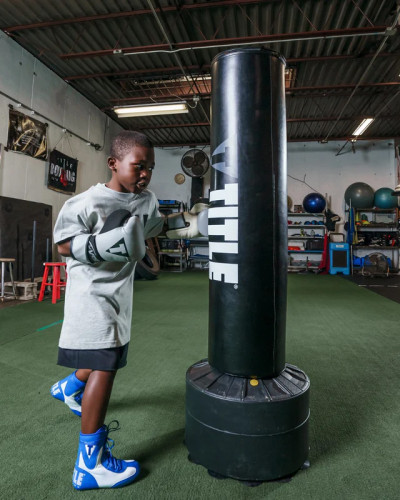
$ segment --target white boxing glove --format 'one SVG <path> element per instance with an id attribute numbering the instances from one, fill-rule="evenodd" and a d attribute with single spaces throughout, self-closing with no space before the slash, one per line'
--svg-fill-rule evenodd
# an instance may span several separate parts
<path id="1" fill-rule="evenodd" d="M 166 233 L 167 238 L 172 239 L 190 239 L 195 237 L 199 235 L 197 224 L 197 215 L 194 215 L 188 212 L 179 212 L 181 213 L 171 214 L 167 217 L 167 221 L 168 229 Z"/>
<path id="2" fill-rule="evenodd" d="M 189 211 L 189 213 L 194 214 L 192 215 L 198 214 L 207 209 L 208 209 L 208 204 L 202 203 L 196 203 Z"/>
<path id="3" fill-rule="evenodd" d="M 100 233 L 96 235 L 88 234 L 83 234 L 75 236 L 71 241 L 71 256 L 78 261 L 89 264 L 103 261 L 116 262 L 125 262 L 142 260 L 146 252 L 143 225 L 138 216 L 133 216 L 126 210 L 117 210 L 108 217 Z"/>
<path id="4" fill-rule="evenodd" d="M 194 205 L 190 211 L 170 214 L 167 218 L 168 229 L 166 232 L 166 236 L 170 239 L 190 239 L 202 236 L 208 236 L 208 205 L 203 203 L 199 203 Z"/>
<path id="5" fill-rule="evenodd" d="M 198 213 L 197 218 L 198 232 L 203 236 L 208 236 L 208 208 L 204 209 Z"/>

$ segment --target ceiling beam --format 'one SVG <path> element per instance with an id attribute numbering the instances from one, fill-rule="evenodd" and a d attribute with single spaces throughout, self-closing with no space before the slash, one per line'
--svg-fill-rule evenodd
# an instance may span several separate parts
<path id="1" fill-rule="evenodd" d="M 307 57 L 288 58 L 286 60 L 288 64 L 295 64 L 303 62 L 329 62 L 347 60 L 360 60 L 372 58 L 393 57 L 397 58 L 400 56 L 400 52 L 382 52 L 378 54 L 375 52 L 371 53 L 348 54 L 332 55 L 327 55 Z"/>
<path id="2" fill-rule="evenodd" d="M 287 118 L 287 123 L 317 122 L 339 121 L 355 121 L 360 119 L 360 116 L 343 116 L 339 118 L 337 117 L 314 117 L 292 118 Z M 149 130 L 153 130 L 175 128 L 202 127 L 208 127 L 211 125 L 206 122 L 197 122 L 193 123 L 181 123 L 165 124 L 154 126 L 150 126 L 140 127 L 141 131 Z M 379 119 L 400 119 L 400 114 L 394 114 L 392 115 L 380 115 Z"/>
<path id="3" fill-rule="evenodd" d="M 109 103 L 117 103 L 119 104 L 140 102 L 147 99 L 151 99 L 152 102 L 157 102 L 160 100 L 172 99 L 177 100 L 177 96 L 172 96 L 169 92 L 169 94 L 162 96 L 141 96 L 122 98 L 115 98 L 109 99 Z M 186 100 L 191 100 L 195 94 L 199 96 L 203 99 L 210 99 L 212 93 L 208 92 L 198 93 L 184 94 L 179 95 L 179 99 Z"/>
<path id="4" fill-rule="evenodd" d="M 294 87 L 285 89 L 287 94 L 294 92 L 302 92 L 320 90 L 324 91 L 335 90 L 352 89 L 356 87 L 361 88 L 374 87 L 372 88 L 381 87 L 387 87 L 394 86 L 395 87 L 400 85 L 400 81 L 394 82 L 372 82 L 360 84 L 343 84 L 314 86 L 310 86 Z"/>
<path id="5" fill-rule="evenodd" d="M 166 147 L 204 146 L 208 146 L 211 144 L 208 142 L 195 142 L 186 141 L 181 143 L 154 143 L 155 147 Z M 357 142 L 362 141 L 377 141 L 375 142 L 391 140 L 390 141 L 396 140 L 400 140 L 400 136 L 380 136 L 368 137 L 362 136 L 357 138 Z M 288 138 L 287 141 L 289 143 L 295 143 L 299 142 L 301 143 L 314 142 L 325 143 L 325 137 L 313 138 L 304 137 L 302 138 Z M 339 137 L 331 137 L 328 142 L 330 143 L 335 142 L 343 142 L 341 141 L 350 142 L 352 139 L 352 137 L 341 136 Z"/>
<path id="6" fill-rule="evenodd" d="M 286 142 L 317 142 L 324 143 L 336 141 L 346 141 L 351 142 L 354 138 L 354 136 L 341 136 L 339 137 L 330 137 L 328 141 L 326 141 L 326 137 L 308 138 L 288 138 Z M 376 141 L 391 140 L 395 140 L 400 137 L 394 136 L 377 136 L 369 137 L 365 135 L 358 137 L 356 142 L 361 141 Z"/>
<path id="7" fill-rule="evenodd" d="M 148 75 L 165 75 L 167 78 L 172 72 L 180 73 L 181 69 L 177 66 L 173 66 L 171 67 L 135 70 L 128 70 L 108 72 L 83 74 L 79 75 L 69 75 L 64 77 L 64 80 L 68 82 L 70 81 L 95 78 L 111 78 L 121 76 L 140 76 L 145 77 Z M 376 54 L 372 53 L 371 54 L 357 55 L 336 55 L 298 58 L 290 58 L 286 59 L 288 65 L 295 64 L 302 62 L 331 62 L 339 60 L 359 60 L 373 58 Z M 206 72 L 209 74 L 211 66 L 207 65 L 200 66 L 196 65 L 188 66 L 184 68 L 191 72 Z M 377 58 L 390 57 L 400 58 L 400 52 L 394 52 L 392 53 L 380 53 Z"/>
<path id="8" fill-rule="evenodd" d="M 292 96 L 298 93 L 305 92 L 316 92 L 314 91 L 324 92 L 324 94 L 312 94 L 312 96 L 323 97 L 326 92 L 340 90 L 348 90 L 353 89 L 357 86 L 354 84 L 343 84 L 320 86 L 293 87 L 285 89 L 286 94 L 288 94 Z M 153 103 L 161 100 L 172 99 L 170 92 L 163 95 L 146 95 L 131 97 L 112 98 L 108 101 L 113 104 L 120 104 L 139 103 L 151 99 Z M 395 88 L 400 86 L 400 81 L 396 82 L 375 82 L 360 84 L 359 83 L 358 88 L 378 88 L 391 87 Z M 210 99 L 211 95 L 211 92 L 201 92 L 195 94 L 203 99 Z M 193 98 L 194 93 L 189 94 L 182 94 L 178 97 L 183 100 L 187 99 L 189 100 Z"/>
<path id="9" fill-rule="evenodd" d="M 96 73 L 81 75 L 73 75 L 65 76 L 64 80 L 68 82 L 71 81 L 84 79 L 114 77 L 125 76 L 125 75 L 134 77 L 136 76 L 157 75 L 169 74 L 175 72 L 181 76 L 181 68 L 178 66 L 171 66 L 173 67 L 135 70 L 116 71 L 110 72 Z M 210 65 L 204 66 L 193 65 L 184 67 L 188 71 L 210 71 Z"/>
<path id="10" fill-rule="evenodd" d="M 360 115 L 355 116 L 351 116 L 331 117 L 310 117 L 292 118 L 288 118 L 287 121 L 289 123 L 314 122 L 335 121 L 351 121 L 358 120 L 363 117 Z M 400 118 L 400 114 L 395 114 L 391 115 L 380 115 L 378 119 L 389 119 L 396 118 L 396 119 Z"/>
<path id="11" fill-rule="evenodd" d="M 210 124 L 206 122 L 197 122 L 195 123 L 183 123 L 165 124 L 154 126 L 140 127 L 140 130 L 156 130 L 160 129 L 177 128 L 199 127 L 210 127 Z"/>
<path id="12" fill-rule="evenodd" d="M 120 18 L 135 17 L 146 15 L 155 15 L 151 9 L 138 9 L 138 10 L 118 12 L 64 19 L 39 22 L 2 28 L 5 32 L 9 34 L 20 31 L 38 29 L 71 24 L 76 24 Z M 167 6 L 153 9 L 156 13 L 177 12 L 210 8 L 217 7 L 225 7 L 241 5 L 275 3 L 281 0 L 221 0 L 217 1 L 191 4 L 182 4 L 178 6 Z"/>
<path id="13" fill-rule="evenodd" d="M 173 45 L 173 51 L 168 44 L 160 44 L 143 46 L 127 47 L 115 49 L 115 48 L 99 50 L 80 52 L 71 52 L 58 55 L 62 59 L 67 59 L 97 57 L 110 56 L 132 55 L 140 53 L 159 52 L 174 54 L 174 51 L 179 51 L 193 49 L 202 49 L 235 46 L 235 45 L 258 44 L 273 42 L 296 41 L 326 38 L 336 38 L 356 36 L 377 35 L 384 35 L 387 30 L 387 26 L 369 26 L 365 27 L 349 28 L 317 31 L 298 32 L 241 37 L 191 41 L 187 42 L 180 42 Z"/>

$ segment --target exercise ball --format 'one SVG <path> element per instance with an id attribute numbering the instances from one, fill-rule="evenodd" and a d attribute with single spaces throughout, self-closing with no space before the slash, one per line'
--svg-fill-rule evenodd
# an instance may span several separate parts
<path id="1" fill-rule="evenodd" d="M 392 197 L 393 189 L 386 187 L 378 189 L 375 193 L 374 198 L 374 207 L 382 209 L 389 209 L 397 207 L 397 201 L 398 203 L 397 197 L 393 196 Z"/>
<path id="2" fill-rule="evenodd" d="M 353 208 L 372 208 L 374 205 L 374 191 L 372 187 L 365 183 L 361 182 L 357 182 L 352 184 L 346 189 L 344 197 L 347 204 Z"/>
<path id="3" fill-rule="evenodd" d="M 311 213 L 322 213 L 326 206 L 326 202 L 324 197 L 319 193 L 311 193 L 307 195 L 306 195 L 304 199 L 303 200 L 303 207 L 306 212 Z"/>

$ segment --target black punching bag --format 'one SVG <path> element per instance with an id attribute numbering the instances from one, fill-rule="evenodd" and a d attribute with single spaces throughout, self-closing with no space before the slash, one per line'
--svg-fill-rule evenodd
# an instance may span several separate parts
<path id="1" fill-rule="evenodd" d="M 309 378 L 299 368 L 285 363 L 285 338 L 287 278 L 286 118 L 285 114 L 284 59 L 277 53 L 262 49 L 238 49 L 219 54 L 212 62 L 212 101 L 211 134 L 212 172 L 208 228 L 210 261 L 209 268 L 209 357 L 189 368 L 186 379 L 186 424 L 185 439 L 191 460 L 206 467 L 210 472 L 246 481 L 262 481 L 280 478 L 294 473 L 307 461 L 308 453 Z"/>

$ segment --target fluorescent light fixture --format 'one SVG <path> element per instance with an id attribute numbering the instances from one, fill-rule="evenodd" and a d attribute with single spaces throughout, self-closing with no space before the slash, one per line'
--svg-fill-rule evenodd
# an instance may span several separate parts
<path id="1" fill-rule="evenodd" d="M 187 113 L 189 110 L 186 101 L 181 101 L 177 102 L 157 103 L 145 105 L 122 106 L 113 108 L 113 110 L 120 118 L 129 117 L 146 116 L 159 115 L 170 114 Z"/>
<path id="2" fill-rule="evenodd" d="M 374 120 L 374 118 L 364 118 L 359 125 L 352 134 L 354 136 L 358 136 L 362 134 Z"/>

